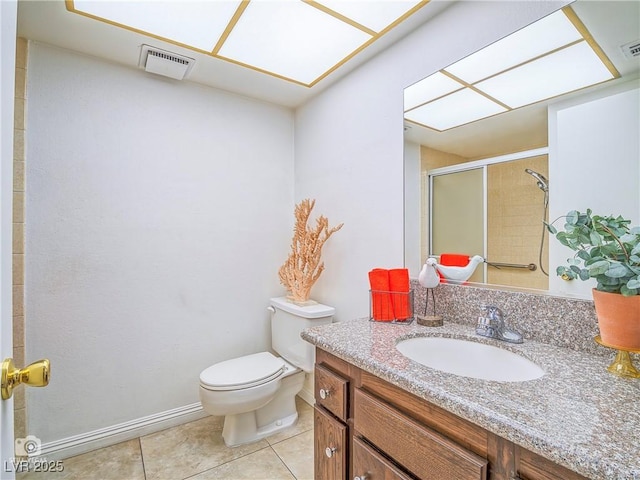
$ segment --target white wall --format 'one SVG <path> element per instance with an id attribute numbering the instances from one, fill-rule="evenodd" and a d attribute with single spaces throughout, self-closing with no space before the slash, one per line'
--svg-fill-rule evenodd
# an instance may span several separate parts
<path id="1" fill-rule="evenodd" d="M 329 241 L 323 254 L 326 269 L 312 293 L 315 298 L 337 308 L 337 320 L 347 320 L 368 315 L 368 271 L 374 267 L 392 268 L 404 265 L 403 222 L 403 88 L 432 73 L 563 6 L 566 2 L 455 2 L 436 17 L 365 64 L 296 111 L 295 180 L 297 200 L 307 197 L 317 198 L 316 208 L 334 222 L 345 222 L 345 227 Z"/>
<path id="2" fill-rule="evenodd" d="M 412 142 L 405 142 L 403 150 L 404 154 L 404 242 L 405 249 L 404 256 L 404 264 L 409 270 L 410 278 L 417 278 L 425 259 L 421 259 L 421 232 L 424 227 L 421 222 L 424 220 L 421 213 L 421 180 L 422 182 L 421 169 L 420 145 Z M 407 222 L 406 219 L 418 219 L 418 221 Z"/>
<path id="3" fill-rule="evenodd" d="M 640 83 L 636 80 L 582 96 L 551 106 L 549 110 L 549 145 L 550 221 L 572 210 L 585 211 L 590 207 L 598 215 L 621 215 L 631 220 L 634 226 L 640 224 L 640 140 L 638 136 L 640 129 Z M 595 287 L 595 280 L 566 282 L 555 274 L 556 266 L 566 265 L 566 259 L 574 256 L 574 252 L 563 246 L 552 236 L 549 246 L 550 270 L 550 291 L 561 294 L 571 294 L 591 299 L 591 288 Z M 560 228 L 565 223 L 561 220 L 555 224 Z"/>
<path id="4" fill-rule="evenodd" d="M 30 44 L 28 91 L 26 281 L 27 358 L 50 357 L 52 367 L 51 384 L 45 389 L 28 390 L 28 432 L 49 442 L 198 402 L 199 372 L 216 361 L 270 348 L 268 298 L 284 294 L 276 272 L 287 256 L 293 222 L 293 114 L 290 110 L 192 84 L 173 81 L 40 44 Z"/>

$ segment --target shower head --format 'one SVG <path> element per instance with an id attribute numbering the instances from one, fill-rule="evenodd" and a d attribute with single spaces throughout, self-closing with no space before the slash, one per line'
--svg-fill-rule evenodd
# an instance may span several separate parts
<path id="1" fill-rule="evenodd" d="M 549 184 L 547 179 L 541 174 L 532 170 L 527 168 L 525 172 L 533 176 L 537 181 L 537 185 L 543 192 L 547 193 Z"/>

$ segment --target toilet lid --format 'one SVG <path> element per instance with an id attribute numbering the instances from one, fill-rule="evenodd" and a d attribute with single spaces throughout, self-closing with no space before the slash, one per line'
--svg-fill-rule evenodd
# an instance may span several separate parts
<path id="1" fill-rule="evenodd" d="M 215 364 L 204 370 L 200 375 L 200 383 L 206 388 L 214 390 L 225 390 L 241 388 L 247 388 L 261 384 L 277 378 L 283 374 L 285 365 L 284 360 L 267 352 L 258 353 L 232 359 Z"/>

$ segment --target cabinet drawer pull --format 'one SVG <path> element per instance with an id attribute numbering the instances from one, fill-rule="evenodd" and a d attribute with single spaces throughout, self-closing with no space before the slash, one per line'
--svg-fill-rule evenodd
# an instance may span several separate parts
<path id="1" fill-rule="evenodd" d="M 324 400 L 328 398 L 330 395 L 330 390 L 328 389 L 321 388 L 319 391 L 320 398 Z"/>
<path id="2" fill-rule="evenodd" d="M 366 475 L 368 474 L 364 474 L 360 476 L 355 476 L 353 480 L 366 480 L 368 476 Z"/>
<path id="3" fill-rule="evenodd" d="M 335 448 L 337 447 L 328 447 L 325 449 L 325 453 L 328 458 L 332 458 L 337 449 Z"/>

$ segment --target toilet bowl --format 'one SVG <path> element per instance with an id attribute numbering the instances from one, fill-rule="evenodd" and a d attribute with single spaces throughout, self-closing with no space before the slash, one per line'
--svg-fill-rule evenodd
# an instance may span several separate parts
<path id="1" fill-rule="evenodd" d="M 310 326 L 331 323 L 335 309 L 324 305 L 300 306 L 289 303 L 285 298 L 275 298 L 271 300 L 272 324 L 272 345 L 280 357 L 268 352 L 261 352 L 231 359 L 214 364 L 201 372 L 199 393 L 203 409 L 211 415 L 225 416 L 222 435 L 226 445 L 231 447 L 257 441 L 295 424 L 298 417 L 295 400 L 296 395 L 301 391 L 305 380 L 305 372 L 312 372 L 315 355 L 314 347 L 300 339 L 300 331 Z"/>
<path id="2" fill-rule="evenodd" d="M 259 440 L 296 423 L 298 416 L 295 403 L 295 397 L 304 385 L 304 372 L 280 358 L 268 352 L 260 353 L 237 358 L 219 363 L 203 371 L 200 376 L 200 399 L 205 411 L 213 415 L 225 415 L 225 420 L 222 434 L 226 445 L 232 447 Z"/>

